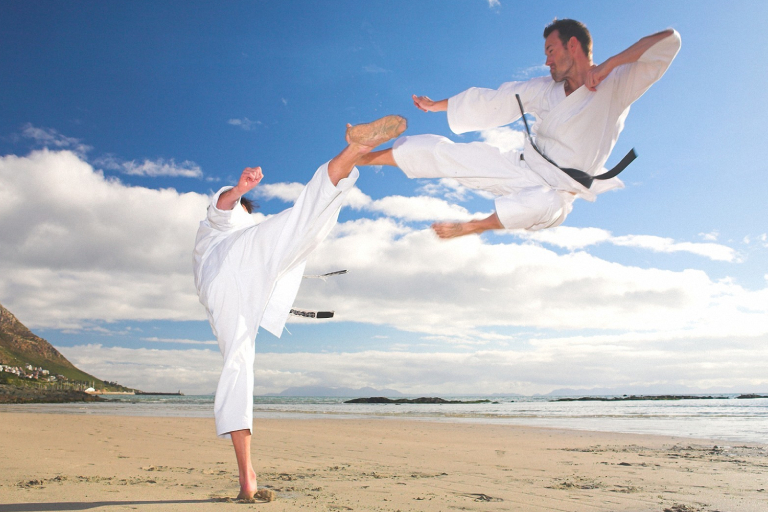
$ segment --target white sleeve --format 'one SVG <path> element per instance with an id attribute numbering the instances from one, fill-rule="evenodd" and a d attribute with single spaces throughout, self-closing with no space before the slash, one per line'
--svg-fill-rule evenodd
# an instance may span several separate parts
<path id="1" fill-rule="evenodd" d="M 471 88 L 450 98 L 448 102 L 447 118 L 450 129 L 457 134 L 494 128 L 506 125 L 515 121 L 521 117 L 520 109 L 514 94 L 519 94 L 527 112 L 533 112 L 532 107 L 552 81 L 550 77 L 540 77 L 524 82 L 508 82 L 502 85 L 499 89 Z"/>
<path id="2" fill-rule="evenodd" d="M 623 108 L 628 107 L 641 96 L 657 81 L 662 77 L 681 48 L 681 38 L 679 33 L 673 29 L 673 33 L 656 43 L 650 48 L 635 62 L 617 67 L 611 74 L 611 78 L 614 84 L 614 97 L 619 100 Z"/>
<path id="3" fill-rule="evenodd" d="M 231 186 L 226 186 L 221 188 L 212 198 L 207 211 L 207 219 L 209 224 L 213 229 L 224 232 L 249 226 L 254 224 L 252 219 L 243 208 L 239 207 L 240 204 L 239 199 L 232 210 L 222 210 L 217 207 L 218 200 L 221 194 L 232 188 Z"/>

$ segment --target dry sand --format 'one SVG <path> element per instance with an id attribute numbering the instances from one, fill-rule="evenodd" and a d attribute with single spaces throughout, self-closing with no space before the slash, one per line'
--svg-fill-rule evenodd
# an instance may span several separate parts
<path id="1" fill-rule="evenodd" d="M 9 413 L 0 412 L 0 512 L 20 511 L 87 510 L 217 511 L 254 509 L 264 511 L 324 510 L 333 511 L 628 511 L 727 511 L 768 511 L 768 445 L 740 445 L 667 437 L 585 432 L 510 426 L 368 419 L 364 420 L 256 420 L 253 454 L 260 485 L 274 490 L 277 497 L 272 503 L 237 503 L 227 499 L 237 494 L 237 471 L 231 444 L 215 438 L 212 420 L 204 419 Z"/>

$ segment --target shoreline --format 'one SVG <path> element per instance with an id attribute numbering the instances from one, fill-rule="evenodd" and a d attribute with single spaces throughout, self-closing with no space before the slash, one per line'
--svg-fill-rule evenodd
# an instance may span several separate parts
<path id="1" fill-rule="evenodd" d="M 484 404 L 344 404 L 342 398 L 331 401 L 257 401 L 254 410 L 255 419 L 301 420 L 326 419 L 351 420 L 378 419 L 468 424 L 510 425 L 558 428 L 572 430 L 674 436 L 691 439 L 713 439 L 716 444 L 763 443 L 768 442 L 768 425 L 765 420 L 768 413 L 768 400 L 700 400 L 639 402 L 635 401 L 601 402 L 517 402 Z M 0 404 L 0 414 L 5 412 L 119 416 L 213 418 L 213 399 L 209 396 L 167 397 L 139 397 L 112 397 L 100 403 L 22 404 Z"/>
<path id="2" fill-rule="evenodd" d="M 707 440 L 651 435 L 609 433 L 525 426 L 427 421 L 319 418 L 315 419 L 255 419 L 252 454 L 260 486 L 271 488 L 278 494 L 275 503 L 247 505 L 276 511 L 321 510 L 439 511 L 443 510 L 590 511 L 680 511 L 761 510 L 768 495 L 768 446 L 751 443 L 727 446 Z M 152 504 L 151 510 L 217 510 L 244 505 L 222 501 L 237 494 L 237 470 L 230 443 L 215 438 L 213 419 L 1 412 L 0 448 L 7 462 L 0 466 L 0 512 L 37 510 L 79 510 L 102 507 L 106 510 L 128 510 L 130 505 Z"/>

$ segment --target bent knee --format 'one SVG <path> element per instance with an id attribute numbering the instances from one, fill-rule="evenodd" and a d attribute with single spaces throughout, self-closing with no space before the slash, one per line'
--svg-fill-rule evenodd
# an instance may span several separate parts
<path id="1" fill-rule="evenodd" d="M 571 210 L 572 198 L 566 198 L 559 192 L 546 187 L 535 187 L 533 188 L 525 189 L 517 193 L 499 197 L 495 199 L 497 213 L 502 224 L 507 229 L 524 229 L 533 231 L 557 226 L 563 222 Z"/>

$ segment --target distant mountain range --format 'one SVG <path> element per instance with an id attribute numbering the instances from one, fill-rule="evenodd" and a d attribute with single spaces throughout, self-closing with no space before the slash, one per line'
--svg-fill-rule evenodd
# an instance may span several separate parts
<path id="1" fill-rule="evenodd" d="M 342 397 L 346 398 L 373 397 L 420 397 L 435 396 L 435 392 L 429 392 L 418 394 L 406 394 L 396 390 L 387 388 L 379 389 L 368 387 L 359 388 L 337 387 L 311 386 L 303 386 L 299 387 L 291 387 L 279 393 L 270 393 L 263 396 L 317 397 Z M 470 395 L 458 395 L 448 394 L 444 396 L 457 397 L 506 397 L 523 396 L 513 393 L 498 393 L 485 395 L 480 394 Z"/>
<path id="2" fill-rule="evenodd" d="M 718 394 L 736 394 L 755 391 L 741 388 L 731 388 L 723 386 L 709 388 L 705 389 L 673 384 L 661 384 L 657 385 L 642 386 L 638 385 L 621 387 L 581 389 L 563 388 L 554 390 L 548 394 L 534 396 L 554 397 L 559 396 L 563 397 L 584 396 L 611 396 L 634 395 L 654 396 L 655 395 L 695 395 Z"/>
<path id="3" fill-rule="evenodd" d="M 24 367 L 28 364 L 34 367 L 40 367 L 49 371 L 51 375 L 62 375 L 70 381 L 88 383 L 101 390 L 106 386 L 103 381 L 77 368 L 46 340 L 34 334 L 25 326 L 8 310 L 0 304 L 0 364 L 16 367 Z M 0 377 L 11 378 L 12 374 L 5 372 L 0 372 Z"/>

